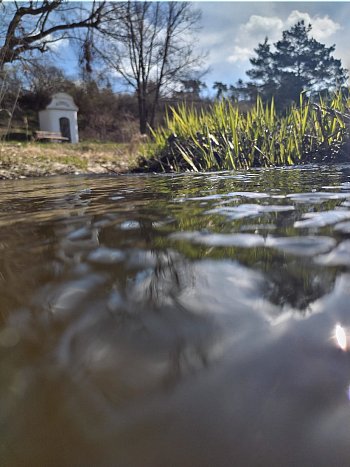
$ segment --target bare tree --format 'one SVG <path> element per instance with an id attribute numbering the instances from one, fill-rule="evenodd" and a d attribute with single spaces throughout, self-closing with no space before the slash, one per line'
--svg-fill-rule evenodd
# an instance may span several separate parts
<path id="1" fill-rule="evenodd" d="M 116 14 L 114 27 L 110 32 L 107 47 L 99 51 L 109 66 L 120 74 L 128 85 L 134 89 L 138 100 L 140 132 L 147 133 L 148 125 L 153 126 L 157 107 L 161 93 L 165 94 L 175 83 L 188 76 L 190 71 L 201 64 L 203 57 L 195 53 L 192 34 L 198 26 L 200 15 L 199 10 L 194 10 L 191 4 L 187 2 L 142 2 L 134 1 L 123 4 Z"/>
<path id="2" fill-rule="evenodd" d="M 60 40 L 70 38 L 69 31 L 80 29 L 90 30 L 99 28 L 106 17 L 106 2 L 72 3 L 63 0 L 15 2 L 4 2 L 0 1 L 0 72 L 5 65 L 26 57 L 28 53 L 35 52 L 45 53 L 51 44 Z"/>

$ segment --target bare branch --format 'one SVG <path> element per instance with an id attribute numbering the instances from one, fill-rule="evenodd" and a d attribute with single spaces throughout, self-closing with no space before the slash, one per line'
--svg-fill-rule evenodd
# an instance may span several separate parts
<path id="1" fill-rule="evenodd" d="M 84 29 L 98 29 L 105 18 L 105 1 L 98 3 L 94 2 L 90 4 L 89 9 L 80 9 L 83 13 L 80 18 L 77 13 L 77 6 L 71 7 L 63 0 L 44 0 L 40 2 L 24 2 L 2 5 L 5 11 L 2 15 L 8 18 L 8 24 L 3 42 L 0 46 L 0 71 L 6 63 L 10 63 L 23 57 L 26 53 L 34 51 L 44 52 L 48 49 L 47 44 L 62 38 L 62 34 L 69 30 Z"/>

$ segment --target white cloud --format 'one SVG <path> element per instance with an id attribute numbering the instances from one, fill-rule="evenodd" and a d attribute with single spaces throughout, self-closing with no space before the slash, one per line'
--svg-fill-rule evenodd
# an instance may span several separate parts
<path id="1" fill-rule="evenodd" d="M 286 21 L 285 20 L 285 25 L 288 29 L 289 28 L 294 25 L 299 21 L 304 20 L 305 24 L 307 25 L 312 22 L 311 16 L 307 13 L 305 12 L 301 12 L 297 10 L 293 10 L 289 15 Z"/>
<path id="2" fill-rule="evenodd" d="M 307 13 L 300 12 L 297 10 L 293 10 L 290 14 L 287 19 L 285 24 L 285 28 L 289 28 L 297 22 L 301 20 L 305 21 L 306 25 L 311 24 L 312 28 L 311 34 L 316 40 L 321 41 L 327 39 L 334 34 L 341 28 L 340 24 L 334 21 L 327 15 L 323 17 L 316 16 L 312 17 Z"/>
<path id="3" fill-rule="evenodd" d="M 48 45 L 49 49 L 54 52 L 62 52 L 63 50 L 64 49 L 69 47 L 69 40 L 64 38 L 56 40 L 55 40 L 51 42 L 51 40 L 53 39 L 49 38 L 50 43 Z"/>
<path id="4" fill-rule="evenodd" d="M 236 45 L 234 48 L 233 52 L 227 59 L 228 62 L 235 63 L 241 61 L 245 61 L 249 59 L 253 54 L 253 50 L 251 48 L 241 47 Z"/>
<path id="5" fill-rule="evenodd" d="M 63 51 L 69 47 L 69 39 L 63 36 L 59 38 L 54 38 L 56 37 L 51 34 L 50 34 L 39 40 L 38 39 L 38 44 L 47 44 L 47 48 L 51 51 L 56 53 L 59 52 Z M 39 34 L 39 30 L 38 29 L 35 33 Z"/>
<path id="6" fill-rule="evenodd" d="M 283 22 L 280 18 L 276 17 L 267 17 L 255 15 L 252 15 L 246 24 L 242 25 L 240 29 L 240 33 L 249 37 L 254 36 L 264 37 L 266 36 L 271 37 L 271 32 L 273 35 L 275 31 L 281 31 L 283 27 Z"/>
<path id="7" fill-rule="evenodd" d="M 222 38 L 223 35 L 222 31 L 209 32 L 205 31 L 201 34 L 199 34 L 200 38 L 200 46 L 203 48 L 214 47 L 218 45 L 222 42 L 223 36 Z"/>

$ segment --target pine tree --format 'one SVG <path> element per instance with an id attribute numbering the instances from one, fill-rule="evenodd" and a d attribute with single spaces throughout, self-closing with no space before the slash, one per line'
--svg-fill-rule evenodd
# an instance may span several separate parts
<path id="1" fill-rule="evenodd" d="M 220 100 L 220 98 L 224 97 L 228 90 L 228 86 L 224 83 L 216 81 L 213 85 L 213 89 L 216 90 L 216 99 Z"/>
<path id="2" fill-rule="evenodd" d="M 317 92 L 338 87 L 344 84 L 347 79 L 347 70 L 342 68 L 340 59 L 335 59 L 332 55 L 335 50 L 335 46 L 328 47 L 309 36 L 312 29 L 311 23 L 306 26 L 303 20 L 282 33 L 282 39 L 274 44 L 274 51 L 272 51 L 267 39 L 255 49 L 257 57 L 251 59 L 252 69 L 247 71 L 247 75 L 252 79 L 254 84 L 264 98 L 269 99 L 273 94 L 282 106 L 298 99 L 300 92 L 304 91 Z"/>

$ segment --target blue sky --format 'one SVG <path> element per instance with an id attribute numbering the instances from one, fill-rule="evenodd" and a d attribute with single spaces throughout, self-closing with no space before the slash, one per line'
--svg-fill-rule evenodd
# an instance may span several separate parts
<path id="1" fill-rule="evenodd" d="M 233 84 L 240 78 L 247 79 L 245 72 L 250 67 L 249 58 L 254 54 L 253 49 L 267 36 L 272 43 L 280 39 L 282 31 L 289 28 L 299 20 L 303 19 L 313 25 L 312 36 L 328 46 L 335 44 L 336 48 L 334 56 L 341 59 L 344 67 L 350 69 L 350 54 L 349 50 L 350 38 L 350 2 L 301 2 L 290 2 L 286 1 L 276 2 L 252 1 L 241 2 L 199 1 L 193 4 L 202 11 L 201 29 L 197 34 L 197 46 L 199 50 L 208 51 L 206 65 L 210 67 L 210 71 L 203 79 L 208 85 L 208 93 L 212 94 L 212 86 L 215 81 L 221 81 L 227 84 Z M 71 69 L 74 60 L 63 45 L 60 55 L 67 61 L 66 69 Z"/>

